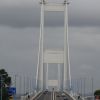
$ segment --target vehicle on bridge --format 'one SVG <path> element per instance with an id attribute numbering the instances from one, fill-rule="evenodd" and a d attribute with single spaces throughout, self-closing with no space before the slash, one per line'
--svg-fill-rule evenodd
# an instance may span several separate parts
<path id="1" fill-rule="evenodd" d="M 67 97 L 63 97 L 65 98 L 62 100 L 68 100 Z"/>
<path id="2" fill-rule="evenodd" d="M 66 96 L 65 93 L 62 93 L 61 96 L 64 97 Z"/>
<path id="3" fill-rule="evenodd" d="M 13 96 L 11 96 L 10 95 L 9 100 L 14 100 Z"/>

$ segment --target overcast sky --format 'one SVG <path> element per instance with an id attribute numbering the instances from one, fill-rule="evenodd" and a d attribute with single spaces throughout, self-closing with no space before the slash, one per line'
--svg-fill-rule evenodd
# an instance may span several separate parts
<path id="1" fill-rule="evenodd" d="M 40 12 L 40 9 L 39 0 L 0 0 L 0 68 L 4 68 L 11 74 L 24 74 L 28 75 L 32 74 L 35 77 L 37 57 L 38 44 L 39 32 Z M 100 45 L 99 47 L 100 41 L 100 0 L 70 0 L 70 5 L 68 6 L 69 28 L 69 36 L 70 50 L 70 54 L 71 70 L 72 78 L 89 77 L 94 77 L 100 84 L 100 77 L 98 80 L 98 76 L 100 76 Z M 50 46 L 54 43 L 56 42 L 54 38 L 58 38 L 58 41 L 62 35 L 61 34 L 63 31 L 63 13 L 55 13 L 57 14 L 51 13 L 45 13 L 45 24 L 46 28 L 45 32 L 49 36 L 47 40 L 51 43 L 49 43 Z M 61 47 L 62 45 L 63 37 L 56 45 L 58 46 L 56 47 Z M 100 87 L 100 85 L 95 83 L 96 87 Z M 55 37 L 54 35 L 50 33 L 55 33 Z"/>

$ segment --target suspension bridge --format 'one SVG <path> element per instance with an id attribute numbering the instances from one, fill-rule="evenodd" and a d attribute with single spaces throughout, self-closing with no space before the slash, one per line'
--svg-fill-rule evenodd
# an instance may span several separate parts
<path id="1" fill-rule="evenodd" d="M 65 0 L 61 3 L 49 3 L 45 0 L 41 0 L 40 4 L 41 8 L 40 21 L 40 33 L 39 42 L 38 59 L 37 67 L 36 82 L 36 91 L 34 95 L 33 94 L 27 95 L 21 97 L 21 100 L 84 100 L 84 98 L 82 98 L 79 96 L 78 95 L 76 99 L 75 95 L 74 97 L 73 94 L 71 80 L 70 66 L 69 51 L 68 34 L 68 6 L 69 2 L 66 0 Z M 44 37 L 46 33 L 44 35 L 44 28 L 45 30 L 44 23 L 44 18 L 45 12 L 55 12 L 53 13 L 59 12 L 63 12 L 64 14 L 64 31 L 63 35 L 64 37 L 63 44 L 63 48 L 53 48 L 45 49 L 44 46 Z M 48 75 L 49 70 L 48 70 L 51 64 L 53 67 L 54 63 L 57 67 L 57 73 L 58 78 L 54 80 L 49 80 Z"/>

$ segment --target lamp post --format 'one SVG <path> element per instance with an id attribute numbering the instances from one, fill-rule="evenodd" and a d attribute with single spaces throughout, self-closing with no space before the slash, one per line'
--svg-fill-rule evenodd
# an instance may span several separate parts
<path id="1" fill-rule="evenodd" d="M 13 85 L 16 89 L 16 79 L 18 75 L 16 73 L 15 75 L 11 74 L 9 75 L 12 76 L 14 80 L 13 79 L 12 87 Z M 13 95 L 14 99 L 15 100 L 16 100 L 16 99 L 15 95 L 17 94 L 15 94 Z M 16 91 L 17 93 L 17 88 Z"/>
<path id="2" fill-rule="evenodd" d="M 19 75 L 15 75 L 15 80 L 14 78 L 15 82 L 15 89 L 16 87 L 16 77 Z M 14 95 L 14 100 L 16 100 L 15 93 Z M 17 88 L 16 91 L 17 93 Z"/>
<path id="3" fill-rule="evenodd" d="M 92 84 L 91 83 L 92 87 L 92 97 L 94 94 L 94 83 L 93 85 L 94 81 L 92 76 L 91 80 Z"/>

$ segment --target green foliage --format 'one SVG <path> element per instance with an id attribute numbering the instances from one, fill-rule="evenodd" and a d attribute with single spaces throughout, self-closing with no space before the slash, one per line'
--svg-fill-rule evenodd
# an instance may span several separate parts
<path id="1" fill-rule="evenodd" d="M 0 76 L 2 76 L 2 80 L 3 80 L 3 82 L 5 85 L 10 86 L 11 85 L 11 77 L 8 76 L 8 73 L 5 71 L 5 69 L 0 69 Z M 0 80 L 1 80 L 1 77 L 0 77 Z M 1 81 L 0 82 L 1 82 Z"/>
<path id="2" fill-rule="evenodd" d="M 0 69 L 0 98 L 1 96 L 1 89 L 2 91 L 2 100 L 8 100 L 8 95 L 7 88 L 5 87 L 9 87 L 11 84 L 11 78 L 5 70 L 6 69 Z M 1 97 L 0 99 L 1 100 Z"/>
<path id="3" fill-rule="evenodd" d="M 94 93 L 94 95 L 100 95 L 100 90 L 96 90 Z"/>

